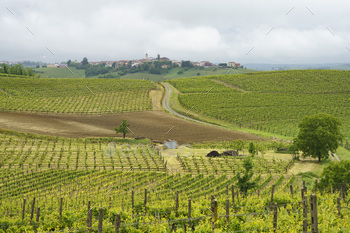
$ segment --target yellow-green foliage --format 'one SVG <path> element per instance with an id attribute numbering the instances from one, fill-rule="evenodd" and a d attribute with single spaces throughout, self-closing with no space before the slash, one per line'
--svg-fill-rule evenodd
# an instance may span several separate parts
<path id="1" fill-rule="evenodd" d="M 5 111 L 19 111 L 42 112 L 69 113 L 92 113 L 90 114 L 132 111 L 140 111 L 152 109 L 152 104 L 148 92 L 152 89 L 156 89 L 156 85 L 153 82 L 145 80 L 117 80 L 113 79 L 109 80 L 101 79 L 45 79 L 0 77 L 0 110 Z"/>
<path id="2" fill-rule="evenodd" d="M 212 117 L 240 126 L 282 135 L 291 136 L 296 136 L 297 132 L 297 124 L 304 116 L 320 113 L 326 113 L 331 114 L 339 118 L 343 123 L 343 130 L 346 137 L 350 137 L 350 90 L 350 71 L 320 70 L 304 70 L 300 71 L 292 70 L 293 71 L 271 72 L 261 72 L 246 74 L 212 76 L 196 78 L 180 79 L 171 80 L 170 83 L 180 91 L 179 100 L 184 107 L 189 109 L 193 112 Z M 219 81 L 221 84 L 213 81 Z"/>

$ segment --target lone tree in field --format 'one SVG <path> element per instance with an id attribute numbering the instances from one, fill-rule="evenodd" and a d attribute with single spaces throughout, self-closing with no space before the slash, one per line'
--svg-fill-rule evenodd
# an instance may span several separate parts
<path id="1" fill-rule="evenodd" d="M 122 124 L 117 128 L 116 126 L 114 129 L 116 132 L 116 134 L 121 133 L 123 133 L 123 138 L 125 138 L 126 134 L 129 133 L 129 129 L 127 128 L 131 125 L 127 124 L 127 120 L 124 119 L 122 122 Z"/>
<path id="2" fill-rule="evenodd" d="M 333 153 L 336 151 L 343 136 L 340 131 L 341 121 L 337 118 L 327 114 L 315 114 L 317 115 L 308 116 L 303 119 L 299 124 L 299 132 L 298 136 L 294 140 L 295 145 L 299 150 L 303 152 L 303 157 L 310 156 L 314 158 L 318 158 L 319 162 L 323 159 L 327 159 L 329 156 L 329 151 Z"/>

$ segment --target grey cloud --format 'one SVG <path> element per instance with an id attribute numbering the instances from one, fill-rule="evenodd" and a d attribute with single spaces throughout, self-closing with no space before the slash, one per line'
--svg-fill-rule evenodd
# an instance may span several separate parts
<path id="1" fill-rule="evenodd" d="M 0 30 L 4 36 L 0 37 L 0 60 L 21 60 L 64 61 L 70 59 L 82 59 L 85 55 L 91 60 L 111 60 L 141 58 L 147 52 L 153 56 L 159 53 L 164 56 L 176 59 L 207 60 L 219 62 L 232 60 L 243 63 L 257 62 L 264 63 L 292 63 L 347 62 L 350 54 L 346 47 L 350 47 L 350 32 L 348 24 L 350 17 L 347 11 L 350 3 L 338 0 L 331 2 L 323 0 L 319 1 L 261 1 L 255 0 L 241 1 L 223 0 L 214 2 L 203 0 L 183 1 L 185 0 L 171 1 L 152 0 L 146 1 L 133 0 L 127 1 L 46 1 L 38 0 L 27 2 L 15 0 L 2 2 L 0 13 Z M 53 55 L 47 51 L 46 46 L 53 51 Z M 247 56 L 246 53 L 253 47 L 255 48 Z M 34 36 L 25 28 L 27 27 L 36 35 Z M 15 17 L 5 8 L 11 9 Z M 333 31 L 333 36 L 326 27 Z"/>

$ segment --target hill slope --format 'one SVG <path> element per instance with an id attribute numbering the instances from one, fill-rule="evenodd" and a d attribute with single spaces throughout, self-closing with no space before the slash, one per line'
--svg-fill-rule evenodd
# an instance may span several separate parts
<path id="1" fill-rule="evenodd" d="M 90 114 L 117 112 L 135 111 L 152 110 L 152 101 L 148 94 L 151 89 L 158 89 L 154 82 L 143 80 L 115 80 L 87 79 L 52 79 L 44 78 L 40 79 L 30 78 L 16 78 L 0 77 L 0 85 L 1 89 L 0 94 L 1 99 L 0 108 L 1 111 L 18 111 L 41 112 L 68 113 L 92 113 Z"/>
<path id="2" fill-rule="evenodd" d="M 133 73 L 129 73 L 120 77 L 117 72 L 110 73 L 104 74 L 106 75 L 95 76 L 95 78 L 107 76 L 111 74 L 114 78 L 131 79 L 142 79 L 154 81 L 160 81 L 177 78 L 199 76 L 218 75 L 222 75 L 227 73 L 234 74 L 239 74 L 244 73 L 255 72 L 255 70 L 249 69 L 245 69 L 237 68 L 239 69 L 223 68 L 211 68 L 213 67 L 206 68 L 202 67 L 186 68 L 177 67 L 179 68 L 174 68 L 163 74 L 154 74 L 139 72 Z M 41 73 L 43 77 L 56 78 L 85 78 L 85 69 L 77 69 L 74 67 L 69 67 L 69 69 L 65 68 L 36 68 L 35 71 Z"/>
<path id="3" fill-rule="evenodd" d="M 197 114 L 210 117 L 227 122 L 240 127 L 244 127 L 281 135 L 292 136 L 296 135 L 298 122 L 305 116 L 322 112 L 331 114 L 340 118 L 343 123 L 343 130 L 348 139 L 350 136 L 350 92 L 350 73 L 346 71 L 314 70 L 302 71 L 262 72 L 248 74 L 204 77 L 171 80 L 169 82 L 180 91 L 179 100 L 182 106 Z"/>

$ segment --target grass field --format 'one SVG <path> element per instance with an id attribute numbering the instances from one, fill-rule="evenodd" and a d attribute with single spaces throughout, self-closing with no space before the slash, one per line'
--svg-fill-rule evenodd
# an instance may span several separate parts
<path id="1" fill-rule="evenodd" d="M 225 122 L 235 128 L 245 128 L 268 133 L 290 137 L 296 136 L 298 122 L 305 116 L 322 112 L 331 114 L 341 119 L 343 123 L 343 132 L 348 140 L 350 137 L 350 101 L 350 73 L 347 71 L 335 71 L 309 70 L 303 71 L 263 72 L 248 74 L 220 76 L 212 76 L 200 78 L 176 79 L 168 81 L 180 92 L 178 99 L 181 105 L 186 109 L 191 109 L 191 111 L 197 117 L 203 116 Z"/>
<path id="2" fill-rule="evenodd" d="M 34 70 L 37 72 L 41 73 L 43 77 L 54 78 L 85 78 L 85 70 L 81 69 L 77 69 L 74 67 L 69 67 L 69 69 L 67 68 L 35 68 Z"/>
<path id="3" fill-rule="evenodd" d="M 135 111 L 152 110 L 152 101 L 149 95 L 149 91 L 153 89 L 157 89 L 157 87 L 153 82 L 145 80 L 112 80 L 90 79 L 62 79 L 12 78 L 0 77 L 0 84 L 1 87 L 0 96 L 3 100 L 0 104 L 0 110 L 4 111 L 27 112 L 41 112 L 64 113 L 84 113 L 88 114 Z"/>

